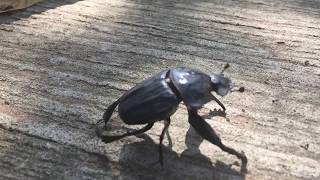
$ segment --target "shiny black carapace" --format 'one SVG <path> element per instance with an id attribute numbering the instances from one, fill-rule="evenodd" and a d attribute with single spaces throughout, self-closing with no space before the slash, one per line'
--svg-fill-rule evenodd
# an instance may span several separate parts
<path id="1" fill-rule="evenodd" d="M 103 116 L 103 119 L 97 123 L 104 121 L 105 123 L 105 131 L 97 126 L 96 131 L 97 135 L 101 138 L 103 142 L 108 143 L 125 137 L 142 133 L 152 128 L 153 124 L 157 121 L 164 120 L 165 124 L 164 128 L 160 136 L 159 151 L 159 161 L 162 167 L 163 166 L 162 143 L 164 135 L 168 128 L 171 120 L 170 117 L 176 110 L 182 100 L 187 107 L 189 117 L 188 121 L 200 136 L 221 148 L 222 150 L 238 157 L 242 162 L 242 167 L 246 167 L 247 159 L 244 153 L 240 153 L 233 149 L 224 145 L 219 137 L 211 127 L 207 124 L 203 118 L 198 115 L 197 110 L 201 108 L 204 104 L 212 100 L 216 101 L 225 112 L 225 107 L 216 97 L 211 94 L 211 91 L 215 91 L 219 96 L 224 96 L 231 90 L 231 82 L 229 78 L 223 76 L 223 72 L 229 65 L 227 64 L 224 70 L 219 74 L 208 75 L 196 70 L 182 67 L 166 70 L 140 83 L 127 92 L 121 97 L 110 105 L 106 110 Z M 113 136 L 109 135 L 105 135 L 107 124 L 114 110 L 118 106 L 119 115 L 123 122 L 129 125 L 137 125 L 146 124 L 146 126 L 138 130 L 132 130 L 122 135 Z"/>

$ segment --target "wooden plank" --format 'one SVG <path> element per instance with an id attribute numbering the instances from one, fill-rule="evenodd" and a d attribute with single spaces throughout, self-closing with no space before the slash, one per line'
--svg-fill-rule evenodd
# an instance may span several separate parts
<path id="1" fill-rule="evenodd" d="M 16 10 L 26 8 L 41 1 L 42 0 L 2 0 L 0 3 L 0 13 Z"/>
<path id="2" fill-rule="evenodd" d="M 50 0 L 38 4 L 25 10 L 11 13 L 0 16 L 0 124 L 1 130 L 0 167 L 0 179 L 41 179 L 45 178 L 56 179 L 221 179 L 316 179 L 320 177 L 320 129 L 319 125 L 320 113 L 320 94 L 319 90 L 320 78 L 320 38 L 319 2 L 314 0 L 258 1 L 254 0 L 246 1 L 145 1 L 127 0 L 111 1 L 89 0 L 80 1 L 74 0 L 57 1 Z M 109 144 L 104 144 L 95 136 L 93 126 L 101 117 L 105 108 L 127 90 L 142 80 L 164 69 L 179 66 L 186 66 L 210 73 L 219 72 L 225 63 L 230 63 L 231 67 L 226 73 L 235 83 L 236 87 L 245 86 L 244 93 L 234 92 L 221 99 L 227 108 L 227 119 L 218 117 L 207 117 L 207 121 L 214 127 L 226 144 L 246 153 L 249 160 L 248 167 L 249 173 L 244 176 L 239 174 L 239 167 L 233 163 L 238 160 L 198 137 L 188 126 L 186 109 L 182 104 L 173 118 L 170 134 L 172 139 L 172 148 L 166 148 L 165 157 L 166 168 L 162 171 L 150 165 L 157 160 L 157 144 L 163 123 L 158 123 L 153 129 L 141 137 L 131 137 Z M 201 112 L 204 116 L 211 109 L 218 108 L 215 103 L 208 103 Z"/>

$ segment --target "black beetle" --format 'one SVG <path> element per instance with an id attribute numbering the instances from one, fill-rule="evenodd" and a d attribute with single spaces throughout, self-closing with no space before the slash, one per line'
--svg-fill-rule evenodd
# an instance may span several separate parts
<path id="1" fill-rule="evenodd" d="M 159 151 L 159 161 L 162 167 L 163 165 L 163 160 L 162 143 L 164 135 L 170 124 L 170 117 L 176 110 L 178 105 L 182 100 L 187 107 L 189 117 L 188 121 L 200 136 L 221 148 L 222 150 L 238 157 L 242 162 L 242 171 L 244 170 L 247 163 L 247 159 L 244 153 L 240 153 L 233 149 L 224 145 L 219 137 L 211 127 L 207 124 L 203 118 L 198 115 L 197 110 L 201 108 L 204 104 L 212 100 L 217 102 L 225 113 L 225 107 L 216 97 L 211 94 L 211 91 L 215 91 L 219 96 L 225 96 L 231 89 L 231 80 L 223 75 L 223 71 L 230 66 L 228 63 L 220 74 L 208 75 L 196 70 L 180 67 L 163 71 L 156 75 L 140 83 L 128 91 L 122 96 L 108 107 L 105 112 L 102 119 L 97 124 L 103 121 L 105 122 L 105 128 L 115 108 L 118 106 L 118 113 L 123 122 L 129 125 L 136 125 L 147 124 L 146 126 L 138 130 L 132 130 L 122 135 L 115 136 L 105 135 L 101 129 L 96 126 L 96 132 L 103 142 L 108 143 L 125 137 L 142 133 L 152 128 L 153 125 L 156 121 L 165 120 L 165 125 L 160 136 Z"/>

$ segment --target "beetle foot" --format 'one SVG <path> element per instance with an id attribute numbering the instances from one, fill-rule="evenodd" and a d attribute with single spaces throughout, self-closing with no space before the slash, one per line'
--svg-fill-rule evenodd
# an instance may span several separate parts
<path id="1" fill-rule="evenodd" d="M 246 156 L 244 152 L 242 150 L 239 156 L 238 156 L 241 161 L 242 161 L 241 168 L 240 172 L 243 174 L 249 173 L 248 172 L 247 167 L 247 163 L 248 161 Z"/>
<path id="2" fill-rule="evenodd" d="M 226 112 L 221 109 L 218 109 L 214 108 L 214 110 L 212 110 L 210 109 L 208 114 L 206 115 L 201 116 L 206 119 L 210 119 L 217 116 L 222 117 L 226 118 L 224 117 L 226 117 Z"/>
<path id="3" fill-rule="evenodd" d="M 216 114 L 217 116 L 226 117 L 226 109 L 217 109 L 219 110 L 214 109 L 215 112 L 216 110 Z"/>

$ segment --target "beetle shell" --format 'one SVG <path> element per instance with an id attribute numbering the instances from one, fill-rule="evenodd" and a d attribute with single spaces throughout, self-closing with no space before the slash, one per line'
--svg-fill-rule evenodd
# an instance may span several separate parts
<path id="1" fill-rule="evenodd" d="M 210 76 L 203 73 L 202 72 L 191 69 L 181 67 L 179 68 L 171 69 L 170 74 L 170 78 L 178 90 L 183 100 L 186 105 L 192 108 L 197 109 L 201 108 L 204 104 L 212 100 L 213 98 L 212 94 L 211 93 L 212 89 L 211 84 L 211 80 Z"/>
<path id="2" fill-rule="evenodd" d="M 122 96 L 118 107 L 119 113 L 120 118 L 127 124 L 131 125 L 136 124 L 145 124 L 154 122 L 158 120 L 162 120 L 167 118 L 171 116 L 175 112 L 180 101 L 168 85 L 166 81 L 165 76 L 168 71 L 164 71 L 140 83 L 134 87 Z"/>

